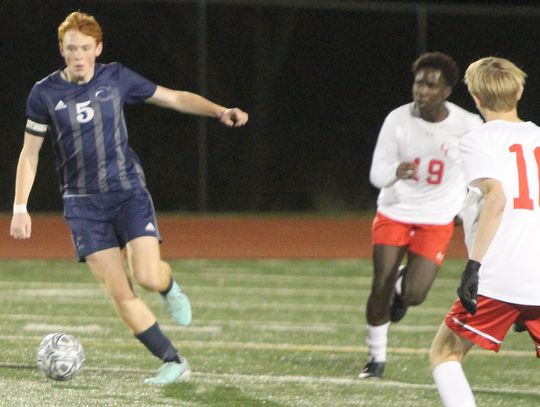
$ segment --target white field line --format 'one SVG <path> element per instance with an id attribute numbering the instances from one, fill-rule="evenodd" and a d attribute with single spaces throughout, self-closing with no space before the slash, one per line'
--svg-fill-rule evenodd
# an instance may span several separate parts
<path id="1" fill-rule="evenodd" d="M 41 332 L 45 333 L 54 332 L 68 332 L 91 333 L 97 333 L 108 332 L 109 330 L 98 325 L 77 325 L 55 324 L 47 324 L 43 323 L 39 324 L 34 323 L 32 324 L 27 324 L 23 326 L 23 330 L 30 332 Z M 190 332 L 197 333 L 216 333 L 221 332 L 222 328 L 219 326 L 196 326 L 187 328 L 176 325 L 161 325 L 167 331 L 186 331 L 188 328 Z"/>
<path id="2" fill-rule="evenodd" d="M 278 301 L 272 303 L 268 302 L 244 302 L 240 303 L 205 301 L 192 301 L 193 307 L 212 309 L 245 310 L 276 310 L 321 312 L 325 311 L 348 312 L 361 312 L 362 308 L 358 306 L 349 305 L 329 304 L 324 302 L 295 304 Z M 54 300 L 48 303 L 63 304 L 70 304 L 74 305 L 79 304 L 99 305 L 110 304 L 111 300 L 107 296 L 101 295 L 86 297 L 76 297 L 54 296 Z M 24 296 L 8 293 L 2 293 L 2 299 L 14 302 L 34 302 L 39 298 L 50 299 L 50 295 L 41 296 L 35 294 Z M 145 297 L 145 301 L 150 305 L 158 302 L 159 298 L 151 299 Z"/>
<path id="3" fill-rule="evenodd" d="M 356 305 L 344 304 L 334 304 L 323 301 L 313 302 L 292 303 L 280 301 L 270 302 L 240 302 L 241 298 L 236 298 L 236 302 L 200 301 L 193 300 L 194 307 L 199 307 L 209 309 L 248 310 L 279 310 L 302 311 L 329 311 L 359 313 L 364 313 L 365 309 L 365 303 Z M 74 290 L 50 289 L 37 289 L 33 290 L 12 290 L 2 293 L 3 300 L 9 300 L 12 302 L 35 302 L 38 298 L 47 299 L 54 299 L 53 303 L 62 304 L 90 304 L 97 305 L 110 304 L 110 299 L 101 289 L 91 290 L 86 289 Z M 452 304 L 449 300 L 448 306 L 444 307 L 429 307 L 425 306 L 411 307 L 410 312 L 415 314 L 424 315 L 441 315 L 441 319 L 448 311 Z M 154 304 L 161 301 L 157 296 L 153 298 L 145 295 L 145 301 L 149 304 Z M 219 291 L 228 295 L 227 290 L 223 289 Z M 250 289 L 245 289 L 243 293 L 250 293 Z M 316 297 L 321 298 L 321 290 Z M 273 291 L 269 288 L 268 295 Z"/>
<path id="4" fill-rule="evenodd" d="M 55 324 L 43 324 L 26 324 L 23 328 L 24 331 L 35 332 L 67 332 L 90 333 L 96 333 L 105 331 L 101 326 L 93 324 L 94 325 L 79 325 L 75 326 L 71 325 Z"/>
<path id="5" fill-rule="evenodd" d="M 366 353 L 369 349 L 365 346 L 326 345 L 308 344 L 272 343 L 254 342 L 240 342 L 185 340 L 174 341 L 181 348 L 199 348 L 206 349 L 210 348 L 219 349 L 264 350 L 300 352 L 355 353 Z M 90 345 L 106 346 L 112 343 L 116 346 L 124 348 L 140 347 L 139 343 L 135 341 L 126 342 L 125 338 L 95 338 L 87 337 L 82 340 L 86 345 Z M 504 356 L 513 357 L 531 357 L 536 353 L 529 351 L 522 351 L 502 350 L 497 354 L 494 352 L 478 349 L 473 349 L 470 353 L 480 356 L 492 357 L 498 355 L 498 357 Z M 429 348 L 388 347 L 388 353 L 416 355 L 429 353 Z M 11 341 L 39 341 L 42 337 L 36 336 L 8 335 L 0 335 L 0 340 Z"/>
<path id="6" fill-rule="evenodd" d="M 273 302 L 253 302 L 251 301 L 241 302 L 237 299 L 233 302 L 207 301 L 198 301 L 192 298 L 192 304 L 194 308 L 221 310 L 238 310 L 243 311 L 264 310 L 269 311 L 276 310 L 293 312 L 298 311 L 316 312 L 320 313 L 325 312 L 345 312 L 355 314 L 364 314 L 365 310 L 365 304 L 352 305 L 348 304 L 334 304 L 323 301 L 313 302 L 292 303 L 281 301 L 277 299 Z M 43 297 L 37 296 L 32 296 L 24 297 L 16 295 L 12 295 L 9 293 L 2 293 L 3 300 L 15 303 L 22 303 L 35 302 L 39 298 L 46 299 L 48 303 L 61 304 L 84 305 L 107 305 L 112 302 L 107 296 L 103 295 L 83 298 L 79 297 L 54 297 L 54 301 L 48 296 Z M 422 305 L 417 307 L 411 307 L 409 311 L 409 315 L 439 315 L 441 320 L 451 307 L 453 300 L 450 300 L 447 306 L 435 307 L 430 307 Z M 148 305 L 153 306 L 161 302 L 159 298 L 145 296 L 144 300 Z"/>
<path id="7" fill-rule="evenodd" d="M 198 319 L 188 327 L 181 327 L 177 325 L 171 325 L 161 324 L 162 328 L 168 331 L 199 332 L 217 332 L 222 330 L 227 327 L 239 327 L 246 329 L 286 332 L 336 333 L 342 330 L 347 330 L 364 331 L 364 326 L 360 324 L 334 323 L 294 323 L 278 321 L 268 321 L 262 324 L 260 321 L 244 320 L 210 320 Z M 51 323 L 59 319 L 53 316 L 33 314 L 7 314 L 2 316 L 2 320 L 11 321 L 43 321 L 50 317 Z M 416 325 L 398 324 L 391 327 L 391 332 L 436 332 L 439 326 L 437 325 Z M 64 316 L 61 318 L 65 321 L 75 320 L 78 322 L 86 321 L 90 322 L 107 323 L 120 323 L 118 317 L 89 316 Z M 0 327 L 2 323 L 0 319 Z"/>
<path id="8" fill-rule="evenodd" d="M 236 278 L 226 275 L 217 276 L 209 275 L 206 279 L 211 284 L 198 284 L 194 285 L 183 283 L 181 277 L 175 277 L 183 287 L 186 286 L 189 291 L 196 290 L 208 290 L 231 289 L 241 290 L 245 288 L 251 289 L 270 290 L 275 290 L 285 286 L 285 290 L 289 289 L 296 290 L 288 286 L 298 286 L 297 290 L 309 290 L 309 288 L 303 288 L 307 283 L 314 290 L 346 290 L 352 287 L 365 288 L 371 285 L 371 277 L 319 277 L 315 279 L 307 276 L 274 276 L 275 278 L 262 274 L 252 274 L 241 275 Z M 14 281 L 0 281 L 0 287 L 10 289 L 52 289 L 56 288 L 61 289 L 101 289 L 97 283 L 76 283 L 50 282 L 34 281 L 30 282 Z M 221 285 L 217 286 L 211 283 L 219 281 Z M 198 280 L 202 280 L 202 276 L 197 276 Z M 237 286 L 240 281 L 243 286 Z"/>
<path id="9" fill-rule="evenodd" d="M 248 383 L 276 384 L 289 383 L 314 385 L 312 384 L 350 386 L 371 387 L 412 389 L 427 390 L 436 390 L 435 384 L 411 383 L 387 380 L 377 380 L 365 381 L 352 377 L 339 377 L 319 376 L 321 377 L 294 375 L 259 375 L 239 374 L 217 373 L 193 372 L 192 377 L 196 380 L 204 381 L 214 384 L 220 381 L 239 383 L 239 384 Z M 481 392 L 485 393 L 507 395 L 540 396 L 540 390 L 524 390 L 500 387 L 495 388 L 477 387 L 473 387 L 473 392 Z M 99 368 L 85 367 L 84 371 L 91 372 L 151 374 L 155 371 L 148 369 L 126 368 Z M 35 365 L 20 365 L 0 363 L 0 368 L 13 369 L 35 369 Z"/>
<path id="10" fill-rule="evenodd" d="M 347 297 L 357 298 L 361 288 L 350 289 L 342 288 L 291 288 L 269 287 L 250 287 L 228 286 L 188 286 L 186 292 L 191 295 L 202 293 L 206 295 L 211 294 L 222 294 L 228 296 L 260 295 L 277 296 L 283 297 L 292 296 L 300 296 L 307 297 L 311 296 L 319 298 L 322 296 L 331 297 L 338 294 L 340 298 Z M 51 287 L 21 288 L 14 287 L 4 288 L 5 292 L 11 296 L 36 297 L 77 297 L 100 296 L 106 295 L 104 291 L 99 285 L 92 288 L 83 288 L 79 287 L 75 288 L 55 288 Z"/>
<path id="11" fill-rule="evenodd" d="M 367 276 L 326 276 L 318 275 L 312 276 L 299 270 L 299 275 L 288 275 L 261 273 L 255 273 L 252 271 L 244 273 L 197 273 L 197 279 L 207 279 L 211 281 L 221 280 L 232 285 L 238 280 L 243 284 L 250 283 L 259 287 L 266 285 L 282 283 L 282 285 L 295 284 L 301 286 L 307 283 L 311 285 L 319 285 L 325 289 L 346 289 L 356 286 L 360 288 L 370 286 L 372 278 L 371 275 Z M 55 282 L 48 282 L 34 281 L 30 282 L 8 281 L 0 281 L 0 287 L 19 287 L 23 288 L 44 287 L 74 287 L 87 288 L 99 287 L 97 283 Z M 435 287 L 457 287 L 457 277 L 438 277 L 435 281 Z M 213 288 L 217 289 L 222 288 L 227 288 L 226 286 L 222 287 L 198 285 L 192 286 L 186 285 L 193 288 L 200 287 L 201 290 Z M 182 286 L 182 279 L 181 275 L 177 275 L 176 278 Z"/>

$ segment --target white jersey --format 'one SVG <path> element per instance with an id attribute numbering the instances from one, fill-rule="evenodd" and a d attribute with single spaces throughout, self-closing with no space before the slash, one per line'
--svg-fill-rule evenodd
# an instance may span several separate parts
<path id="1" fill-rule="evenodd" d="M 474 186 L 476 180 L 484 178 L 496 179 L 501 182 L 506 198 L 506 204 L 499 227 L 483 259 L 479 274 L 479 294 L 492 298 L 511 303 L 540 306 L 540 176 L 540 128 L 531 122 L 517 123 L 498 120 L 493 120 L 462 138 L 460 149 L 468 182 Z M 474 233 L 474 226 L 468 233 Z"/>
<path id="2" fill-rule="evenodd" d="M 480 212 L 483 206 L 484 202 L 483 196 L 479 188 L 470 187 L 463 207 L 458 216 L 462 219 L 465 242 L 466 247 L 470 257 L 472 250 L 472 248 L 476 234 L 478 225 Z"/>
<path id="3" fill-rule="evenodd" d="M 479 116 L 465 110 L 450 102 L 445 102 L 449 113 L 446 119 L 436 123 L 428 122 L 412 114 L 414 103 L 401 106 L 390 113 L 386 118 L 379 134 L 373 157 L 370 173 L 370 180 L 373 185 L 381 190 L 378 199 L 378 211 L 384 215 L 395 220 L 407 223 L 442 225 L 449 223 L 462 208 L 467 189 L 459 152 L 459 142 L 462 136 L 474 129 L 480 127 L 483 123 Z M 396 175 L 397 168 L 401 162 L 417 162 L 418 172 L 416 179 L 399 180 Z"/>

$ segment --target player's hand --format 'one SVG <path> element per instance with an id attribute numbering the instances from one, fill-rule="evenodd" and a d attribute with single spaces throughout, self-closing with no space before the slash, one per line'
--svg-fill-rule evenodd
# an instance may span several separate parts
<path id="1" fill-rule="evenodd" d="M 396 172 L 396 176 L 400 179 L 410 179 L 415 178 L 417 174 L 418 168 L 417 164 L 413 162 L 401 162 L 397 168 Z"/>
<path id="2" fill-rule="evenodd" d="M 31 220 L 30 215 L 26 212 L 22 213 L 18 213 L 14 214 L 12 218 L 10 230 L 10 234 L 13 238 L 18 239 L 26 239 L 30 238 L 31 234 Z"/>
<path id="3" fill-rule="evenodd" d="M 248 113 L 245 112 L 238 108 L 231 108 L 225 110 L 220 117 L 220 122 L 229 127 L 239 127 L 243 126 L 247 123 L 248 119 Z"/>
<path id="4" fill-rule="evenodd" d="M 462 305 L 473 316 L 477 311 L 477 302 L 478 280 L 478 272 L 481 266 L 479 262 L 472 260 L 468 260 L 465 269 L 462 274 L 461 278 L 461 282 L 457 290 L 458 295 Z"/>

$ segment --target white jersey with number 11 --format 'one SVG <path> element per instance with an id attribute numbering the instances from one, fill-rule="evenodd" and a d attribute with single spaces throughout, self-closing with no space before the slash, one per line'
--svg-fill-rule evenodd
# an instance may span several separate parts
<path id="1" fill-rule="evenodd" d="M 494 120 L 485 124 L 479 129 L 470 133 L 462 139 L 460 150 L 466 172 L 467 180 L 474 187 L 477 180 L 488 178 L 500 181 L 506 196 L 506 203 L 500 225 L 482 261 L 478 293 L 488 297 L 511 303 L 540 306 L 540 128 L 531 122 L 510 122 L 499 120 Z"/>

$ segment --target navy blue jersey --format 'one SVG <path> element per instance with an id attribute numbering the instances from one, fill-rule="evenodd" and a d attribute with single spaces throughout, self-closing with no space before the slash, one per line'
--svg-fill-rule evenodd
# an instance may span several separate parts
<path id="1" fill-rule="evenodd" d="M 61 71 L 56 71 L 34 85 L 27 101 L 27 122 L 26 131 L 32 135 L 45 136 L 48 130 L 52 138 L 55 153 L 56 167 L 60 182 L 61 193 L 65 195 L 93 194 L 145 187 L 144 174 L 137 155 L 128 145 L 128 137 L 123 108 L 124 104 L 141 103 L 153 95 L 156 89 L 155 84 L 118 63 L 110 64 L 96 64 L 93 78 L 87 84 L 72 84 L 61 78 Z"/>

